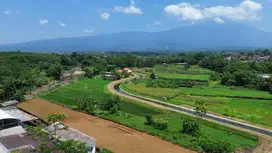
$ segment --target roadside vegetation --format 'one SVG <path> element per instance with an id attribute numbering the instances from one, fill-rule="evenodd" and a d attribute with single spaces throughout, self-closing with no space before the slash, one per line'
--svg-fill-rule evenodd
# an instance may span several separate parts
<path id="1" fill-rule="evenodd" d="M 105 89 L 106 85 L 110 82 L 104 80 L 96 79 L 85 79 L 87 80 L 82 80 L 46 93 L 40 95 L 42 98 L 68 106 L 76 110 L 81 111 L 107 119 L 112 121 L 117 122 L 136 129 L 140 131 L 145 131 L 152 135 L 155 135 L 179 145 L 196 150 L 200 150 L 203 149 L 202 145 L 207 142 L 217 144 L 223 142 L 232 150 L 236 148 L 251 148 L 255 146 L 257 142 L 257 137 L 246 133 L 235 130 L 199 119 L 197 123 L 199 126 L 199 131 L 200 135 L 196 136 L 188 134 L 182 132 L 184 120 L 197 120 L 186 115 L 154 108 L 148 105 L 140 104 L 136 102 L 130 102 L 124 99 L 120 99 L 117 97 L 108 95 Z M 87 85 L 89 89 L 84 89 Z M 148 118 L 152 121 L 147 122 Z M 212 138 L 212 142 L 208 141 Z"/>
<path id="2" fill-rule="evenodd" d="M 150 87 L 147 80 L 142 79 L 120 85 L 122 89 L 131 93 L 147 97 L 152 98 L 166 102 L 177 105 L 181 105 L 190 107 L 194 107 L 196 101 L 204 101 L 206 104 L 209 112 L 213 112 L 219 114 L 230 117 L 238 118 L 244 120 L 254 123 L 259 124 L 270 127 L 272 126 L 272 118 L 271 120 L 272 113 L 271 109 L 267 109 L 272 106 L 271 99 L 272 101 L 272 96 L 269 92 L 261 91 L 257 91 L 252 89 L 248 89 L 239 87 L 229 87 L 218 85 L 220 86 L 198 86 L 190 88 L 190 87 L 169 88 L 157 87 L 156 86 Z"/>

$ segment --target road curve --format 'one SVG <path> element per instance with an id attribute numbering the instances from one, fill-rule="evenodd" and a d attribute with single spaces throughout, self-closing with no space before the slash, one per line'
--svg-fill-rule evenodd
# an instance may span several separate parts
<path id="1" fill-rule="evenodd" d="M 131 80 L 137 78 L 137 76 L 136 75 L 132 76 L 132 77 L 124 79 L 111 82 L 108 86 L 109 91 L 113 93 L 114 94 L 139 102 L 146 103 L 153 105 L 153 106 L 162 108 L 186 114 L 195 116 L 195 110 L 189 108 L 171 104 L 157 100 L 133 94 L 125 91 L 119 88 L 120 84 Z M 208 113 L 202 117 L 204 119 L 217 123 L 224 125 L 229 126 L 236 129 L 252 133 L 258 135 L 258 136 L 267 137 L 272 140 L 272 132 L 271 130 L 260 127 L 246 123 L 241 122 L 237 121 L 227 118 Z"/>

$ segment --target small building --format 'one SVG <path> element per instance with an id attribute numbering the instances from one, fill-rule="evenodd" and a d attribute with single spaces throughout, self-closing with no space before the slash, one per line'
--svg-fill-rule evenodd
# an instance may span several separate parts
<path id="1" fill-rule="evenodd" d="M 187 63 L 183 62 L 185 63 L 175 63 L 178 65 L 187 65 Z"/>
<path id="2" fill-rule="evenodd" d="M 132 73 L 132 70 L 129 68 L 123 68 L 123 72 Z"/>
<path id="3" fill-rule="evenodd" d="M 66 126 L 62 124 L 57 122 L 58 123 L 51 124 L 53 125 L 48 126 L 44 129 L 45 131 L 51 133 L 55 131 L 55 129 L 57 129 L 56 134 L 60 139 L 62 141 L 66 141 L 72 139 L 82 142 L 85 142 L 90 148 L 90 149 L 88 153 L 95 153 L 96 149 L 96 140 L 93 138 L 79 131 L 69 127 L 67 129 Z"/>
<path id="4" fill-rule="evenodd" d="M 0 130 L 6 129 L 17 126 L 20 124 L 20 120 L 18 119 L 17 119 L 6 112 L 0 109 Z"/>
<path id="5" fill-rule="evenodd" d="M 258 74 L 257 76 L 264 79 L 268 79 L 272 76 L 269 74 Z"/>
<path id="6" fill-rule="evenodd" d="M 119 69 L 121 70 L 116 70 L 117 73 L 123 73 L 123 70 Z"/>
<path id="7" fill-rule="evenodd" d="M 1 107 L 14 106 L 20 102 L 16 100 L 12 100 L 10 101 L 4 102 L 0 104 L 0 108 Z"/>
<path id="8" fill-rule="evenodd" d="M 17 131 L 17 134 L 7 135 L 0 137 L 0 152 L 3 153 L 8 153 L 14 150 L 19 149 L 20 149 L 20 153 L 29 153 L 34 149 L 38 147 L 41 143 L 41 140 L 37 139 L 33 139 L 32 137 L 27 135 L 27 133 L 18 133 L 18 131 L 17 130 L 21 128 L 14 129 L 16 128 L 12 129 Z"/>
<path id="9" fill-rule="evenodd" d="M 104 80 L 117 80 L 118 78 L 118 76 L 117 76 L 111 72 L 105 72 L 103 76 Z"/>
<path id="10" fill-rule="evenodd" d="M 7 107 L 2 107 L 0 110 L 0 130 L 6 129 L 14 127 L 21 125 L 27 124 L 28 122 L 39 119 L 27 113 L 26 113 L 23 111 L 14 106 L 9 106 Z"/>

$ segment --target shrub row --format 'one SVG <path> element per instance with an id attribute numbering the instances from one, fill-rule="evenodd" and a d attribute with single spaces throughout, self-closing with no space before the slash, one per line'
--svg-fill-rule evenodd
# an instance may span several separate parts
<path id="1" fill-rule="evenodd" d="M 153 79 L 155 80 L 151 80 L 147 81 L 146 86 L 149 87 L 156 87 L 167 88 L 171 88 L 188 87 L 193 87 L 195 84 L 195 82 L 190 80 L 186 80 L 172 79 L 167 80 L 163 79 Z"/>
<path id="2" fill-rule="evenodd" d="M 147 115 L 145 116 L 146 120 L 145 125 L 149 125 L 154 127 L 156 129 L 163 131 L 167 130 L 168 126 L 168 124 L 166 123 L 155 122 L 153 119 L 154 118 L 150 115 Z"/>

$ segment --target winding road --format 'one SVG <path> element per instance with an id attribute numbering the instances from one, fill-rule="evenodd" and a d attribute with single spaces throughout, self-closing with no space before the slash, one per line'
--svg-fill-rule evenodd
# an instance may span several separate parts
<path id="1" fill-rule="evenodd" d="M 188 108 L 176 105 L 171 104 L 157 100 L 133 94 L 125 91 L 120 88 L 120 84 L 137 78 L 139 76 L 135 75 L 131 77 L 124 79 L 111 82 L 108 86 L 109 91 L 113 92 L 112 93 L 128 99 L 133 100 L 137 102 L 145 103 L 153 105 L 153 106 L 178 112 L 187 114 L 192 116 L 196 116 L 195 114 L 195 110 Z M 231 127 L 240 130 L 252 133 L 262 137 L 265 137 L 269 139 L 272 139 L 272 132 L 271 130 L 260 127 L 246 123 L 219 116 L 212 114 L 208 113 L 202 117 L 205 119 L 213 122 Z"/>

